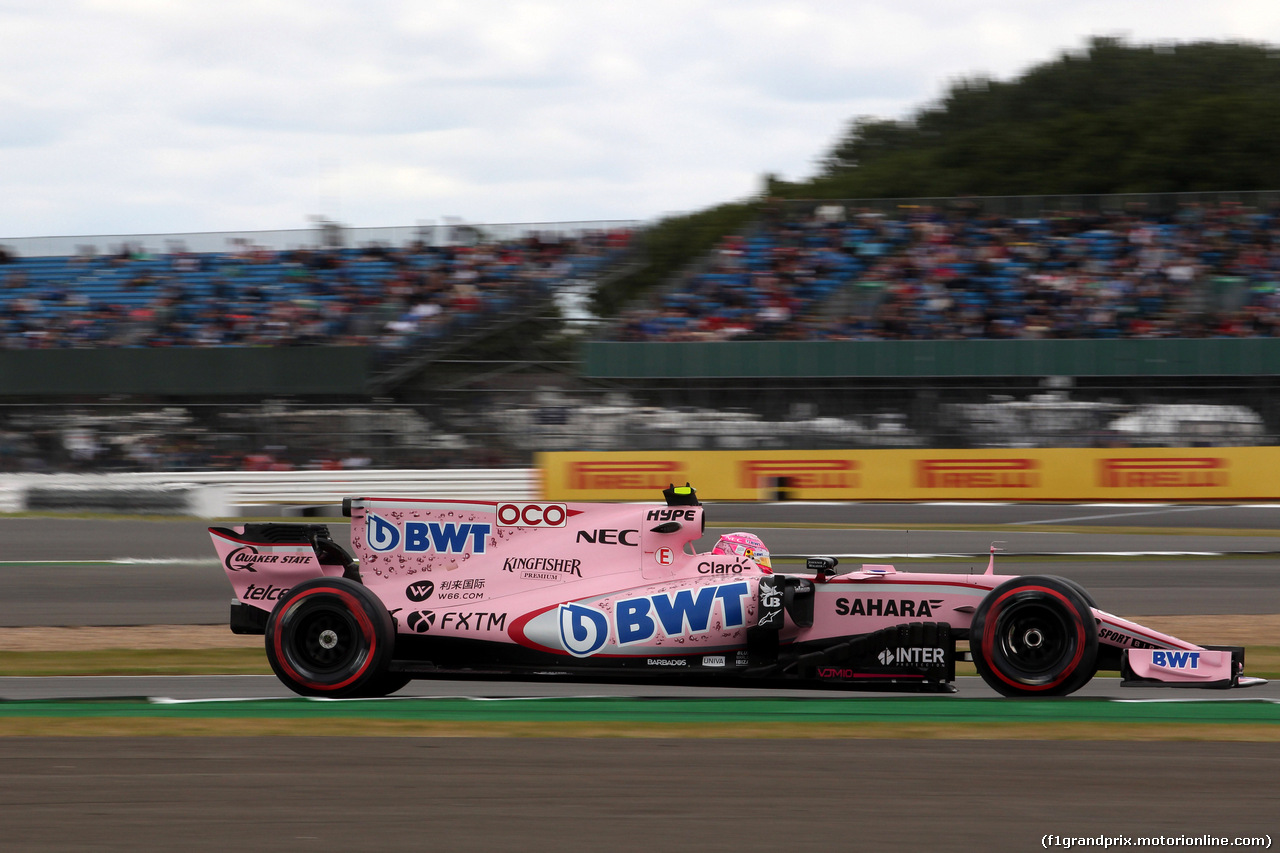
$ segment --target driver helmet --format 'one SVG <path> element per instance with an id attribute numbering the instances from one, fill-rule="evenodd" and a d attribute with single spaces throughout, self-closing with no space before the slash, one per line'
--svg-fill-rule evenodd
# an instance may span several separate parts
<path id="1" fill-rule="evenodd" d="M 767 573 L 772 572 L 769 550 L 758 536 L 747 532 L 736 532 L 722 535 L 711 551 L 712 554 L 731 555 L 744 557 L 753 561 Z"/>

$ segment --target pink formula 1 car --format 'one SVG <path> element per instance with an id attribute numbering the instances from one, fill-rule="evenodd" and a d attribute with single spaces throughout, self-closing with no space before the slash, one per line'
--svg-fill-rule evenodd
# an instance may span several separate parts
<path id="1" fill-rule="evenodd" d="M 302 695 L 344 697 L 387 695 L 414 678 L 502 678 L 952 691 L 957 659 L 971 659 L 988 685 L 1006 696 L 1064 695 L 1081 688 L 1099 669 L 1120 670 L 1125 685 L 1233 687 L 1263 682 L 1242 676 L 1244 649 L 1187 643 L 1098 610 L 1085 589 L 1061 577 L 996 575 L 993 559 L 985 574 L 908 573 L 878 564 L 841 572 L 834 557 L 812 557 L 796 572 L 771 571 L 768 555 L 750 535 L 736 535 L 709 553 L 695 553 L 691 544 L 704 533 L 703 509 L 692 489 L 672 487 L 665 505 L 453 501 L 359 498 L 343 502 L 358 562 L 319 524 L 267 523 L 209 529 L 235 594 L 230 622 L 236 633 L 265 633 L 268 661 L 284 684 Z M 957 652 L 957 640 L 969 640 L 970 652 Z"/>

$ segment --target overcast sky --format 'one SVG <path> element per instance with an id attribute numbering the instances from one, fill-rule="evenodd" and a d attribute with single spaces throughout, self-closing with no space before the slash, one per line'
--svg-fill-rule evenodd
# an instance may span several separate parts
<path id="1" fill-rule="evenodd" d="M 356 226 L 410 225 L 456 217 L 472 223 L 651 218 L 752 196 L 768 171 L 792 180 L 810 176 L 817 160 L 855 115 L 902 118 L 941 95 L 950 81 L 976 75 L 1008 80 L 1099 35 L 1122 36 L 1135 43 L 1232 39 L 1280 44 L 1280 3 L 1276 0 L 984 0 L 351 0 L 0 0 L 0 237 L 304 228 L 315 214 Z"/>

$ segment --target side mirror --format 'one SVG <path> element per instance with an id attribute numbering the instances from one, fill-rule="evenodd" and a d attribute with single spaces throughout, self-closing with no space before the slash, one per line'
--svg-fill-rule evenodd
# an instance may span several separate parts
<path id="1" fill-rule="evenodd" d="M 815 572 L 819 576 L 818 580 L 823 580 L 836 574 L 835 569 L 839 562 L 837 558 L 825 556 L 807 558 L 805 566 L 807 571 Z"/>

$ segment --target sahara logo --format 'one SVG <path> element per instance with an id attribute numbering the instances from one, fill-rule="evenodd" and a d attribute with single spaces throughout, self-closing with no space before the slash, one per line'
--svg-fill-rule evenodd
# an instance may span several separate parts
<path id="1" fill-rule="evenodd" d="M 744 581 L 619 600 L 614 608 L 613 621 L 619 646 L 644 643 L 656 638 L 659 628 L 667 638 L 705 633 L 711 630 L 712 619 L 718 601 L 723 618 L 722 627 L 726 629 L 741 628 L 745 623 L 743 600 L 750 595 L 750 585 Z M 609 616 L 594 608 L 574 603 L 566 603 L 559 606 L 560 637 L 564 649 L 575 657 L 587 657 L 599 651 L 607 642 L 610 631 Z"/>
<path id="2" fill-rule="evenodd" d="M 425 522 L 412 521 L 404 523 L 403 534 L 399 526 L 370 512 L 366 517 L 366 541 L 371 549 L 379 553 L 396 550 L 403 543 L 403 550 L 407 553 L 419 553 L 433 551 L 440 553 L 464 553 L 468 550 L 479 555 L 486 551 L 486 538 L 493 528 L 489 523 Z"/>

